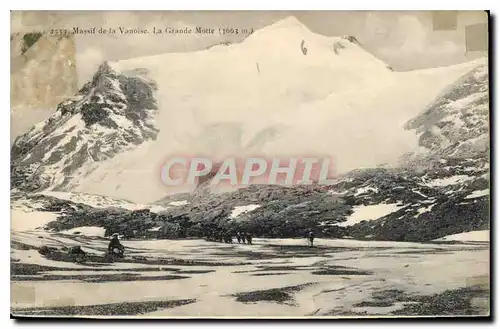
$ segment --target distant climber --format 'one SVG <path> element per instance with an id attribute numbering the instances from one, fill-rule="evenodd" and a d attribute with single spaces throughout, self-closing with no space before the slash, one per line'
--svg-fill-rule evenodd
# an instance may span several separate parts
<path id="1" fill-rule="evenodd" d="M 315 236 L 313 231 L 309 231 L 307 234 L 307 239 L 309 240 L 310 246 L 311 247 L 313 247 L 313 243 Z"/>

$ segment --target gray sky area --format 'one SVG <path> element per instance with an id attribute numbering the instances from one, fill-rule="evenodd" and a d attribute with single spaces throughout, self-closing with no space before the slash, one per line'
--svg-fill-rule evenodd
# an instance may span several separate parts
<path id="1" fill-rule="evenodd" d="M 487 13 L 480 11 L 457 12 L 454 29 L 436 30 L 432 12 L 356 11 L 298 11 L 294 12 L 278 11 L 239 11 L 127 12 L 110 12 L 88 11 L 81 12 L 12 12 L 12 32 L 56 28 L 91 27 L 111 27 L 140 28 L 167 27 L 178 28 L 199 26 L 210 28 L 226 27 L 256 29 L 263 27 L 288 16 L 294 15 L 313 32 L 329 36 L 354 35 L 365 48 L 397 70 L 407 70 L 455 64 L 484 56 L 485 52 L 466 52 L 465 44 L 465 26 L 487 22 Z M 104 60 L 117 60 L 168 52 L 182 52 L 198 50 L 219 42 L 242 40 L 243 36 L 212 36 L 186 35 L 158 36 L 150 34 L 126 36 L 78 35 L 76 39 L 77 65 L 80 85 L 91 77 L 96 67 Z"/>

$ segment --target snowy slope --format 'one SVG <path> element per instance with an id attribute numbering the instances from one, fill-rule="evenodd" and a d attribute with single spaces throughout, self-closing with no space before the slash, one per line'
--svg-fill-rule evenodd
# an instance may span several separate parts
<path id="1" fill-rule="evenodd" d="M 489 242 L 490 233 L 489 229 L 484 231 L 472 231 L 446 236 L 435 240 L 438 241 L 476 241 Z"/>
<path id="2" fill-rule="evenodd" d="M 160 130 L 157 142 L 145 144 L 131 152 L 122 154 L 100 166 L 93 174 L 78 183 L 77 191 L 124 197 L 137 202 L 151 202 L 168 193 L 186 192 L 162 185 L 159 178 L 159 168 L 169 154 L 203 154 L 218 159 L 231 155 L 259 154 L 277 156 L 284 154 L 326 154 L 334 156 L 336 169 L 341 172 L 360 167 L 368 167 L 395 160 L 400 154 L 416 149 L 418 141 L 414 133 L 403 129 L 404 123 L 418 113 L 446 86 L 479 64 L 474 62 L 444 68 L 400 73 L 389 71 L 385 65 L 348 38 L 320 36 L 312 33 L 295 19 L 290 18 L 256 32 L 240 44 L 221 46 L 193 53 L 168 54 L 132 59 L 110 64 L 117 70 L 125 72 L 137 68 L 146 68 L 158 85 L 159 114 L 157 124 Z M 307 48 L 307 56 L 302 53 L 300 45 L 303 39 Z M 335 53 L 334 44 L 341 44 L 342 48 Z M 128 169 L 121 172 L 112 169 L 118 167 Z"/>
<path id="3" fill-rule="evenodd" d="M 244 209 L 250 204 L 260 205 L 257 209 L 238 215 L 238 221 L 233 223 L 238 229 L 252 231 L 267 236 L 300 236 L 302 230 L 314 228 L 327 236 L 350 237 L 361 239 L 424 241 L 471 231 L 487 231 L 490 226 L 489 203 L 489 170 L 488 147 L 475 149 L 474 153 L 458 151 L 448 144 L 444 147 L 429 147 L 417 160 L 398 168 L 383 167 L 359 169 L 346 173 L 330 187 L 314 187 L 310 189 L 298 186 L 287 188 L 272 186 L 258 186 L 223 195 L 205 195 L 182 209 L 173 209 L 167 212 L 174 215 L 187 214 L 194 221 L 209 223 L 227 219 L 231 224 L 232 212 L 237 209 Z M 485 119 L 466 122 L 467 130 L 460 136 L 460 126 L 452 125 L 447 130 L 450 136 L 461 137 L 460 143 L 464 144 L 479 137 L 487 139 L 488 103 L 466 101 L 482 95 L 488 83 L 481 65 L 456 81 L 432 102 L 425 111 L 409 122 L 423 121 L 424 129 L 443 118 L 463 113 L 465 119 L 477 116 Z M 424 140 L 423 146 L 429 146 Z"/>
<path id="4" fill-rule="evenodd" d="M 379 204 L 366 206 L 357 206 L 353 208 L 353 213 L 347 217 L 345 221 L 337 225 L 343 227 L 354 225 L 361 222 L 365 220 L 369 221 L 377 219 L 383 217 L 400 209 L 405 207 L 397 204 L 388 204 L 383 203 Z"/>
<path id="5" fill-rule="evenodd" d="M 295 18 L 288 18 L 255 32 L 240 44 L 222 45 L 198 52 L 165 54 L 131 59 L 112 63 L 100 68 L 115 78 L 107 82 L 109 98 L 95 100 L 98 104 L 109 101 L 115 91 L 131 96 L 131 89 L 124 90 L 123 78 L 144 84 L 147 96 L 153 81 L 156 88 L 154 109 L 158 109 L 154 116 L 149 109 L 154 106 L 124 108 L 146 113 L 138 122 L 130 119 L 115 102 L 110 107 L 120 112 L 83 128 L 81 120 L 76 113 L 65 126 L 42 138 L 42 146 L 33 146 L 44 128 L 40 126 L 17 142 L 16 151 L 28 144 L 31 151 L 14 153 L 19 162 L 30 169 L 19 174 L 19 181 L 35 173 L 40 179 L 34 187 L 47 187 L 123 198 L 139 203 L 153 202 L 170 193 L 190 190 L 166 188 L 160 181 L 160 169 L 167 156 L 174 154 L 201 154 L 217 159 L 227 156 L 301 154 L 332 155 L 338 172 L 395 161 L 401 154 L 416 149 L 418 140 L 414 133 L 403 129 L 404 123 L 421 111 L 443 88 L 476 66 L 482 60 L 454 66 L 411 72 L 394 73 L 382 62 L 367 52 L 351 37 L 326 37 L 312 33 Z M 65 141 L 76 134 L 78 146 L 70 156 L 59 157 L 73 143 Z M 32 166 L 29 153 L 36 154 L 41 147 L 44 159 L 34 157 L 43 166 Z M 110 142 L 102 143 L 93 154 L 98 141 L 109 135 L 113 146 L 109 151 Z M 83 90 L 85 99 L 91 99 L 92 91 Z M 303 41 L 307 54 L 300 49 Z M 71 104 L 82 102 L 76 98 Z"/>
<path id="6" fill-rule="evenodd" d="M 11 231 L 24 231 L 40 229 L 48 223 L 57 220 L 58 214 L 50 212 L 46 212 L 38 211 L 29 212 L 18 210 L 11 210 Z"/>
<path id="7" fill-rule="evenodd" d="M 149 209 L 153 212 L 160 212 L 168 208 L 155 205 L 136 204 L 126 200 L 113 198 L 111 197 L 81 193 L 71 192 L 61 192 L 49 191 L 40 193 L 42 195 L 54 197 L 58 199 L 63 200 L 71 201 L 77 203 L 81 203 L 96 208 L 102 208 L 115 207 L 135 211 L 133 210 Z"/>
<path id="8" fill-rule="evenodd" d="M 155 241 L 133 240 L 122 241 L 127 249 L 127 258 L 111 263 L 77 263 L 55 260 L 39 254 L 36 249 L 43 245 L 60 250 L 64 247 L 79 245 L 95 259 L 99 259 L 107 248 L 107 241 L 102 239 L 57 235 L 44 232 L 13 234 L 13 248 L 11 252 L 11 312 L 18 316 L 37 316 L 46 315 L 98 317 L 191 317 L 243 317 L 268 316 L 272 317 L 371 316 L 394 316 L 394 311 L 409 305 L 424 309 L 417 315 L 442 316 L 445 310 L 452 316 L 460 316 L 469 303 L 447 289 L 457 289 L 474 283 L 473 289 L 478 289 L 478 284 L 487 282 L 489 270 L 489 251 L 480 245 L 427 244 L 415 243 L 361 241 L 330 239 L 316 239 L 314 249 L 307 248 L 305 239 L 255 239 L 253 245 L 234 244 L 229 248 L 217 243 L 198 240 L 161 240 Z M 160 302 L 190 299 L 190 304 L 173 306 L 160 304 Z M 440 303 L 428 304 L 428 300 L 438 292 Z M 484 306 L 472 314 L 486 314 L 489 309 Z M 26 298 L 27 290 L 36 294 L 36 298 Z M 403 294 L 421 299 L 401 298 Z M 247 300 L 237 296 L 252 296 Z"/>
<path id="9" fill-rule="evenodd" d="M 417 95 L 437 93 L 422 113 L 417 114 L 411 95 L 415 90 L 402 89 L 396 97 L 389 98 L 386 94 L 399 86 L 393 85 L 388 89 L 373 87 L 386 98 L 381 98 L 371 89 L 356 91 L 369 99 L 357 100 L 354 86 L 338 86 L 339 91 L 353 89 L 351 100 L 333 92 L 321 101 L 300 104 L 287 109 L 307 123 L 298 136 L 289 115 L 275 125 L 262 126 L 249 140 L 245 139 L 246 116 L 236 123 L 223 122 L 222 118 L 196 126 L 181 122 L 169 129 L 162 129 L 162 113 L 168 113 L 177 118 L 171 107 L 162 107 L 162 98 L 158 100 L 159 115 L 155 123 L 160 129 L 157 140 L 144 140 L 103 159 L 88 177 L 70 177 L 71 183 L 81 190 L 94 189 L 96 193 L 122 196 L 118 198 L 85 193 L 45 191 L 35 194 L 14 193 L 16 199 L 12 206 L 16 214 L 24 213 L 37 218 L 32 225 L 44 224 L 50 230 L 66 232 L 95 230 L 106 235 L 117 231 L 130 238 L 157 238 L 202 237 L 209 230 L 239 230 L 266 237 L 297 237 L 312 229 L 320 236 L 376 240 L 425 241 L 462 238 L 462 232 L 489 231 L 489 147 L 466 149 L 474 152 L 464 152 L 460 146 L 472 140 L 487 138 L 488 100 L 484 98 L 487 81 L 485 68 L 476 62 L 453 67 L 398 74 L 389 71 L 389 79 L 407 81 L 406 87 L 432 82 L 437 86 L 456 74 L 457 78 L 441 94 L 429 88 Z M 300 141 L 292 139 L 297 136 L 310 143 L 312 150 L 321 150 L 321 140 L 312 138 L 322 133 L 331 147 L 331 152 L 339 152 L 339 145 L 352 147 L 345 159 L 358 161 L 375 158 L 387 149 L 392 138 L 412 135 L 416 147 L 418 141 L 427 151 L 415 157 L 419 162 L 411 162 L 401 167 L 383 166 L 357 169 L 344 174 L 331 186 L 294 186 L 290 188 L 267 185 L 257 185 L 223 194 L 180 194 L 165 197 L 158 178 L 148 181 L 148 173 L 159 174 L 156 161 L 168 153 L 168 145 L 175 145 L 177 151 L 188 150 L 223 155 L 222 151 L 243 152 L 268 151 L 284 142 L 297 147 Z M 22 138 L 14 150 L 20 154 L 21 163 L 34 155 L 18 146 L 34 143 L 34 150 L 58 135 L 58 128 L 69 122 L 78 125 L 75 129 L 91 135 L 89 128 L 102 123 L 98 120 L 90 125 L 83 119 L 82 108 L 73 105 L 69 108 L 78 110 L 52 129 L 44 123 Z M 443 128 L 441 143 L 430 142 L 425 134 L 435 126 Z M 117 77 L 140 73 L 125 70 L 118 74 L 117 63 L 100 68 Z M 198 130 L 192 137 L 174 139 L 180 128 Z M 145 200 L 158 194 L 160 200 L 152 205 L 132 202 L 141 198 Z M 334 129 L 327 130 L 329 124 L 352 129 L 341 134 Z M 321 122 L 313 121 L 314 116 L 301 111 L 308 108 L 317 112 Z M 185 103 L 171 94 L 170 105 L 180 106 Z M 362 143 L 372 148 L 356 159 Z M 376 59 L 368 69 L 385 71 Z M 397 130 L 398 124 L 409 120 L 408 130 Z M 403 94 L 409 98 L 402 104 L 404 111 L 397 108 Z M 218 49 L 229 52 L 231 47 L 244 47 L 246 43 Z M 381 130 L 388 131 L 387 122 L 396 130 L 383 135 Z M 199 96 L 204 100 L 212 94 L 200 91 Z M 349 111 L 342 111 L 339 105 L 350 105 Z M 22 229 L 29 223 L 18 222 L 18 228 Z M 182 80 L 180 76 L 171 82 L 172 86 Z M 37 169 L 44 171 L 52 167 L 43 165 Z M 341 56 L 346 47 L 333 56 Z M 159 93 L 171 92 L 162 89 L 160 84 Z M 335 117 L 339 122 L 328 122 Z M 123 200 L 128 195 L 133 201 Z M 398 155 L 404 148 L 393 154 Z"/>

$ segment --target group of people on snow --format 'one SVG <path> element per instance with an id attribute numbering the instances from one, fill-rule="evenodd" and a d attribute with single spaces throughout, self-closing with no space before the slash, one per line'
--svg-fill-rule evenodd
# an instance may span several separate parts
<path id="1" fill-rule="evenodd" d="M 220 242 L 229 243 L 233 243 L 233 237 L 230 232 L 220 233 L 214 232 L 210 232 L 205 239 L 208 241 Z M 236 239 L 239 244 L 243 243 L 244 244 L 252 244 L 252 233 L 238 232 L 236 234 Z M 309 247 L 313 247 L 315 236 L 314 232 L 311 230 L 306 233 L 305 237 L 309 242 Z"/>
<path id="2" fill-rule="evenodd" d="M 124 250 L 124 246 L 120 242 L 118 233 L 113 233 L 112 237 L 108 246 L 108 253 L 116 256 L 123 257 Z M 222 232 L 210 231 L 206 238 L 207 241 L 222 242 L 231 244 L 233 241 L 233 235 L 229 232 Z M 239 244 L 252 244 L 252 234 L 248 232 L 236 232 L 236 239 Z M 312 248 L 315 236 L 313 230 L 307 232 L 305 237 L 309 240 L 309 246 Z"/>
<path id="3" fill-rule="evenodd" d="M 236 238 L 238 242 L 238 243 L 242 243 L 244 244 L 246 243 L 251 245 L 252 243 L 252 237 L 251 233 L 237 232 L 236 234 Z"/>
<path id="4" fill-rule="evenodd" d="M 207 241 L 220 242 L 229 243 L 229 244 L 233 243 L 233 235 L 229 232 L 222 232 L 212 231 L 207 234 L 206 239 Z M 248 244 L 252 244 L 252 237 L 251 233 L 239 232 L 236 233 L 236 238 L 238 243 Z"/>

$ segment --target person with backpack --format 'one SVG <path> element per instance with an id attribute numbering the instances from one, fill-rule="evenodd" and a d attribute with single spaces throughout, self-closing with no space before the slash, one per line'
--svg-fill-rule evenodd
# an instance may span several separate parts
<path id="1" fill-rule="evenodd" d="M 114 233 L 108 246 L 108 253 L 116 256 L 123 257 L 124 250 L 124 246 L 120 243 L 118 233 Z"/>

